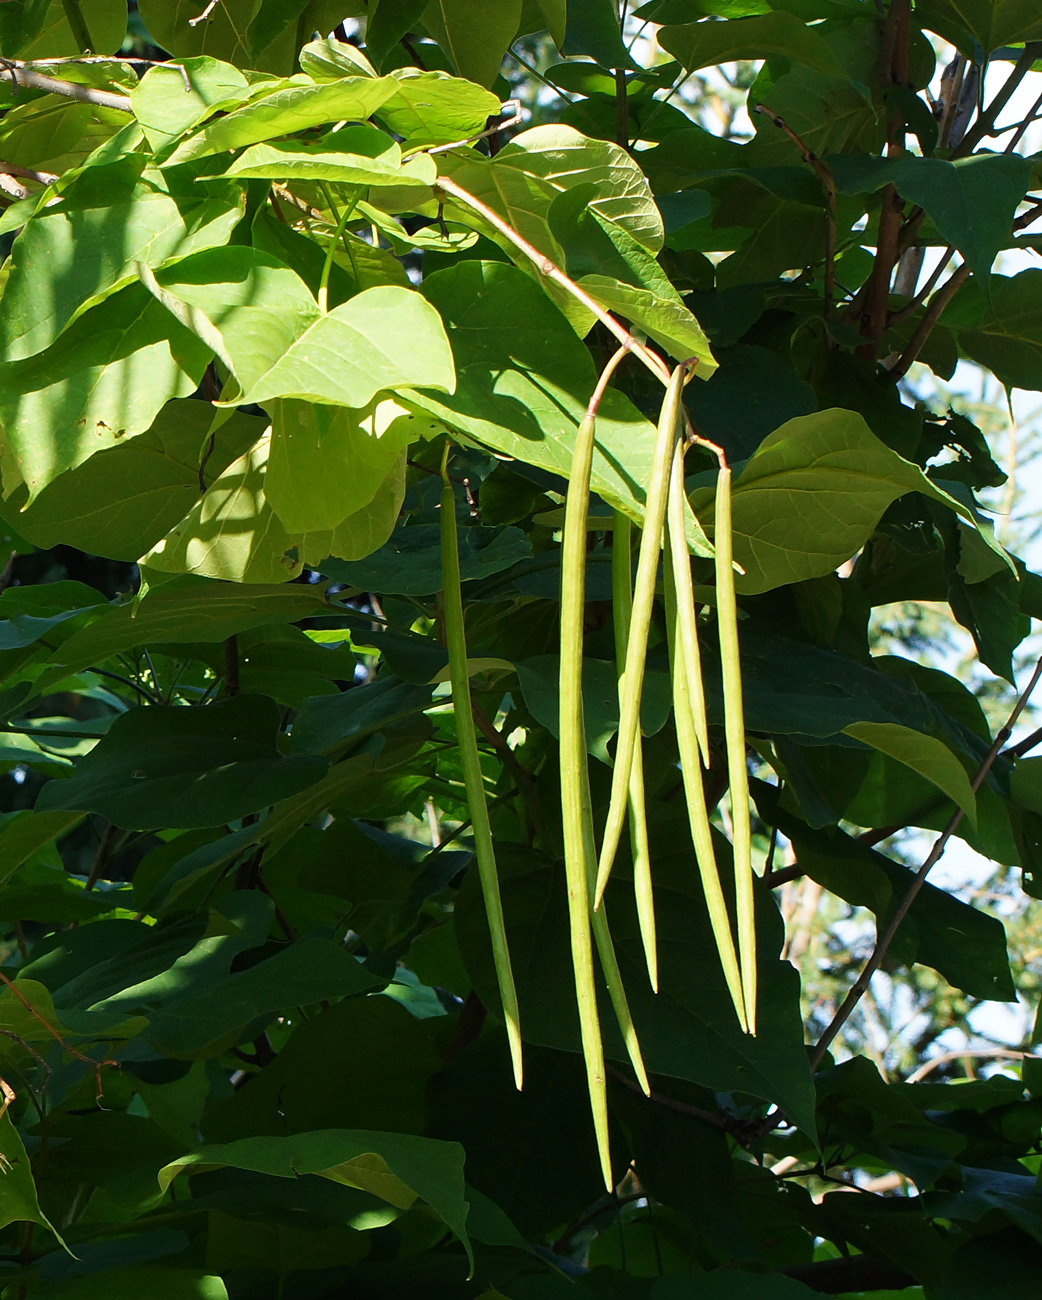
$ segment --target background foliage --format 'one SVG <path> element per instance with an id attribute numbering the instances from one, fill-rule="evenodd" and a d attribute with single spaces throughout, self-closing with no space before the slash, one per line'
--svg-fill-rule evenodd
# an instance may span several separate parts
<path id="1" fill-rule="evenodd" d="M 1042 1276 L 1041 1070 L 1027 1040 L 1003 1038 L 998 1005 L 1034 1000 L 1042 841 L 1042 758 L 1001 732 L 1042 586 L 980 503 L 1015 502 L 1003 403 L 1013 388 L 1042 391 L 1042 272 L 1030 264 L 1042 202 L 1026 88 L 1042 68 L 1042 23 L 1027 0 L 918 0 L 654 0 L 630 14 L 610 0 L 221 0 L 209 5 L 124 0 L 8 0 L 0 6 L 0 430 L 7 567 L 0 582 L 0 1070 L 12 1093 L 0 1119 L 0 1279 L 5 1297 L 457 1297 L 796 1300 L 809 1294 L 897 1294 L 953 1300 L 1035 1287 Z M 733 464 L 743 674 L 759 868 L 760 1033 L 740 1033 L 716 955 L 688 841 L 659 604 L 642 716 L 662 989 L 649 989 L 624 848 L 609 889 L 613 936 L 655 1091 L 639 1095 L 620 1039 L 607 1038 L 615 1192 L 603 1195 L 590 1125 L 568 958 L 556 742 L 561 505 L 578 423 L 614 343 L 604 326 L 470 205 L 436 187 L 447 177 L 672 360 L 699 359 L 686 410 Z M 618 712 L 611 616 L 612 509 L 642 523 L 659 385 L 629 359 L 602 401 L 592 479 L 584 685 L 594 809 L 603 819 Z M 447 443 L 459 530 L 471 683 L 526 1044 L 526 1087 L 514 1092 L 473 848 L 444 649 L 438 472 Z M 704 621 L 717 853 L 730 853 L 711 549 L 713 461 L 695 448 L 687 457 L 692 573 Z M 835 1017 L 926 851 L 959 806 L 958 840 L 994 865 L 975 893 L 923 885 L 850 1019 Z M 985 372 L 982 402 L 958 401 L 952 377 L 968 361 Z"/>

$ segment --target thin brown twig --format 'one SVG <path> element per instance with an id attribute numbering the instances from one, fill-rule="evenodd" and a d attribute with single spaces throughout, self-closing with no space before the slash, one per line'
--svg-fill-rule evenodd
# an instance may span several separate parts
<path id="1" fill-rule="evenodd" d="M 1028 42 L 1000 90 L 951 154 L 953 160 L 970 155 L 981 141 L 991 134 L 998 116 L 1004 108 L 1042 53 L 1042 42 Z"/>
<path id="2" fill-rule="evenodd" d="M 13 176 L 0 172 L 0 189 L 5 197 L 17 201 L 29 198 L 32 192 L 27 185 Z"/>
<path id="3" fill-rule="evenodd" d="M 150 67 L 159 66 L 176 69 L 180 72 L 186 93 L 192 90 L 187 70 L 183 64 L 168 60 L 159 60 L 136 56 L 119 54 L 113 55 L 93 55 L 64 56 L 55 58 L 27 60 L 22 66 L 29 68 L 44 68 L 72 64 L 92 64 L 115 63 Z"/>
<path id="4" fill-rule="evenodd" d="M 188 25 L 194 28 L 210 18 L 220 0 L 209 0 L 202 12 L 194 18 L 187 19 Z"/>
<path id="5" fill-rule="evenodd" d="M 954 247 L 949 245 L 943 253 L 937 264 L 922 286 L 906 306 L 889 315 L 889 325 L 898 324 L 916 311 L 927 299 L 941 277 L 955 251 Z"/>
<path id="6" fill-rule="evenodd" d="M 890 378 L 896 382 L 904 376 L 921 351 L 938 320 L 954 295 L 969 277 L 970 269 L 968 263 L 963 263 L 953 273 L 947 282 L 934 294 L 924 315 L 907 347 L 889 371 Z"/>
<path id="7" fill-rule="evenodd" d="M 1034 199 L 1031 206 L 1028 211 L 1017 217 L 1013 223 L 1012 229 L 1014 233 L 1025 228 L 1036 220 L 1042 212 L 1042 200 Z"/>
<path id="8" fill-rule="evenodd" d="M 773 889 L 800 878 L 805 874 L 804 870 L 797 862 L 789 866 L 773 870 L 769 877 L 764 877 L 764 882 L 768 887 Z"/>
<path id="9" fill-rule="evenodd" d="M 548 257 L 541 253 L 491 208 L 448 177 L 439 177 L 434 185 L 434 189 L 448 195 L 477 213 L 510 242 L 548 278 L 562 287 L 584 306 L 608 329 L 624 348 L 636 355 L 665 386 L 669 383 L 670 371 L 662 359 L 645 347 L 606 310 L 568 276 Z"/>
<path id="10" fill-rule="evenodd" d="M 509 111 L 511 115 L 505 120 L 497 121 L 496 124 L 470 136 L 439 146 L 417 150 L 414 152 L 424 152 L 430 155 L 435 155 L 453 150 L 486 138 L 494 136 L 520 123 L 523 119 L 523 112 L 520 100 L 512 99 L 502 102 L 500 113 L 500 118 Z M 410 156 L 406 152 L 403 157 Z"/>
<path id="11" fill-rule="evenodd" d="M 891 182 L 883 188 L 877 227 L 876 253 L 871 274 L 865 286 L 864 307 L 861 313 L 861 332 L 866 340 L 858 352 L 872 361 L 877 359 L 880 341 L 888 324 L 889 296 L 893 273 L 902 251 L 900 244 L 903 222 L 904 202 Z M 891 0 L 884 23 L 878 66 L 878 77 L 882 84 L 905 86 L 907 81 L 908 54 L 911 18 L 911 0 Z M 905 131 L 903 117 L 896 108 L 889 116 L 887 126 L 887 157 L 893 157 L 904 149 Z"/>
<path id="12" fill-rule="evenodd" d="M 84 891 L 89 892 L 94 888 L 110 857 L 119 833 L 118 829 L 111 821 L 106 827 L 99 841 L 96 853 L 85 882 Z"/>
<path id="13" fill-rule="evenodd" d="M 23 167 L 5 160 L 0 160 L 0 173 L 34 181 L 43 184 L 50 184 L 58 180 L 58 176 L 52 173 L 39 171 Z"/>
<path id="14" fill-rule="evenodd" d="M 1039 728 L 1017 743 L 1003 751 L 1003 756 L 1009 756 L 1015 758 L 1022 757 L 1042 741 L 1042 728 Z"/>
<path id="15" fill-rule="evenodd" d="M 967 1058 L 982 1059 L 1021 1059 L 1042 1060 L 1042 1059 L 1022 1050 L 992 1047 L 943 1052 L 932 1058 L 916 1069 L 904 1082 L 911 1084 L 917 1083 L 942 1065 Z"/>
<path id="16" fill-rule="evenodd" d="M 83 86 L 75 83 L 50 77 L 20 63 L 5 60 L 0 65 L 0 79 L 6 79 L 16 87 L 23 85 L 28 88 L 56 94 L 81 102 L 129 113 L 133 111 L 131 97 L 115 93 Z"/>
<path id="17" fill-rule="evenodd" d="M 52 1026 L 8 976 L 0 969 L 0 980 L 12 993 L 25 1009 L 69 1055 L 92 1067 L 97 1077 L 100 1097 L 100 1071 L 105 1066 L 118 1066 L 117 1062 L 108 1059 L 99 1061 L 84 1054 L 67 1042 L 59 1031 Z"/>
<path id="18" fill-rule="evenodd" d="M 1014 134 L 1004 148 L 1004 153 L 1012 154 L 1028 129 L 1035 122 L 1039 120 L 1038 114 L 1042 106 L 1042 94 L 1041 92 L 1028 113 L 1019 123 L 1015 124 Z M 1001 130 L 994 133 L 1001 134 Z"/>
<path id="19" fill-rule="evenodd" d="M 964 810 L 958 807 L 943 830 L 938 836 L 886 926 L 879 935 L 872 953 L 855 982 L 811 1053 L 810 1060 L 812 1070 L 816 1070 L 836 1036 L 868 989 L 873 974 L 879 969 L 894 938 L 925 883 L 927 875 L 943 854 L 948 842 L 964 817 Z M 979 766 L 971 782 L 971 789 L 976 793 L 1010 737 L 1012 730 L 1042 674 L 1042 658 L 1040 658 L 1006 722 L 996 735 L 993 744 Z"/>
<path id="20" fill-rule="evenodd" d="M 826 195 L 827 218 L 824 276 L 824 314 L 826 321 L 832 317 L 835 294 L 836 227 L 837 219 L 836 210 L 837 198 L 835 182 L 830 170 L 820 158 L 810 149 L 799 135 L 784 119 L 762 103 L 756 103 L 753 112 L 764 114 L 800 148 L 802 159 L 813 169 Z"/>
<path id="21" fill-rule="evenodd" d="M 876 244 L 876 256 L 872 274 L 867 282 L 862 317 L 862 332 L 867 341 L 859 350 L 860 354 L 874 360 L 877 356 L 879 342 L 888 324 L 889 296 L 893 270 L 901 255 L 900 240 L 904 202 L 891 182 L 883 188 L 878 221 Z"/>
<path id="22" fill-rule="evenodd" d="M 224 643 L 225 677 L 224 694 L 229 698 L 236 696 L 240 693 L 240 665 L 237 636 L 233 634 L 227 638 Z"/>
<path id="23" fill-rule="evenodd" d="M 921 350 L 950 299 L 968 277 L 969 269 L 964 265 L 958 268 L 949 282 L 936 294 L 909 345 L 890 371 L 891 376 L 896 380 L 904 375 Z M 919 307 L 934 288 L 955 250 L 952 246 L 948 246 L 931 275 L 913 300 L 898 312 L 889 314 L 889 324 L 893 325 L 905 319 Z M 1029 209 L 1014 220 L 1011 229 L 1014 234 L 1032 224 L 1042 213 L 1042 199 L 1033 199 Z M 917 213 L 921 216 L 921 209 L 916 209 Z"/>
<path id="24" fill-rule="evenodd" d="M 765 859 L 763 877 L 763 883 L 768 887 L 773 887 L 774 861 L 778 839 L 778 826 L 772 826 L 768 849 Z"/>
<path id="25" fill-rule="evenodd" d="M 723 1115 L 714 1113 L 692 1104 L 652 1091 L 646 1098 L 652 1102 L 677 1113 L 688 1115 L 725 1132 L 731 1133 L 735 1132 L 735 1122 Z M 639 1084 L 614 1066 L 606 1064 L 607 1075 L 643 1098 L 645 1094 Z"/>
<path id="26" fill-rule="evenodd" d="M 152 704 L 161 703 L 150 691 L 131 679 L 113 671 L 101 668 L 92 664 L 86 671 L 88 671 L 117 682 L 136 692 L 146 703 Z"/>

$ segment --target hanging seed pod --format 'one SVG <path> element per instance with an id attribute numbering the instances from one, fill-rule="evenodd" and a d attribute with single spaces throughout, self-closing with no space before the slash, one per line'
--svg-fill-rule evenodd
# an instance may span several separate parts
<path id="1" fill-rule="evenodd" d="M 757 965 L 747 759 L 739 650 L 732 533 L 731 470 L 722 462 L 717 481 L 714 535 L 718 633 L 721 657 L 725 728 L 730 792 L 739 953 L 748 1032 L 756 1033 Z"/>
<path id="2" fill-rule="evenodd" d="M 629 790 L 629 826 L 634 879 L 635 904 L 650 984 L 654 991 L 658 992 L 658 954 L 644 788 L 643 749 L 638 736 L 634 751 Z M 627 516 L 615 510 L 613 521 L 612 580 L 612 603 L 617 675 L 622 678 L 632 610 L 632 524 Z"/>
<path id="3" fill-rule="evenodd" d="M 441 500 L 440 522 L 444 617 L 454 712 L 466 793 L 472 824 L 476 858 L 492 943 L 493 955 L 510 1048 L 516 1087 L 521 1090 L 523 1077 L 522 1054 L 518 1004 L 509 952 L 484 785 L 471 702 L 462 598 L 455 503 L 452 487 L 446 475 Z"/>
<path id="4" fill-rule="evenodd" d="M 595 857 L 589 787 L 587 747 L 582 693 L 587 525 L 596 410 L 611 375 L 626 353 L 620 348 L 604 370 L 576 435 L 565 507 L 561 562 L 559 716 L 561 802 L 571 951 L 582 1044 L 596 1138 L 605 1184 L 609 1191 L 613 1189 L 608 1126 L 607 1094 L 602 1040 L 597 1001 L 591 922 L 591 891 Z"/>
<path id="5" fill-rule="evenodd" d="M 647 648 L 666 511 L 673 450 L 682 413 L 681 397 L 687 371 L 683 364 L 674 369 L 661 410 L 645 505 L 645 524 L 640 545 L 624 671 L 619 683 L 620 701 L 620 719 L 610 800 L 597 875 L 595 907 L 599 907 L 617 850 L 629 803 L 630 778 L 640 721 L 640 708 Z"/>
<path id="6" fill-rule="evenodd" d="M 665 554 L 665 586 L 667 630 L 673 687 L 674 716 L 690 830 L 710 921 L 726 981 L 742 1030 L 747 1030 L 747 1014 L 739 964 L 726 903 L 719 876 L 705 796 L 697 715 L 701 707 L 704 728 L 704 699 L 690 576 L 690 558 L 684 533 L 683 488 L 683 451 L 679 441 L 674 459 L 667 530 L 669 544 Z"/>
<path id="7" fill-rule="evenodd" d="M 682 652 L 686 669 L 685 678 L 691 703 L 692 718 L 704 767 L 708 769 L 710 761 L 705 696 L 689 555 L 685 532 L 684 442 L 678 438 L 671 473 L 667 514 L 667 540 L 675 582 L 677 615 L 683 630 Z"/>

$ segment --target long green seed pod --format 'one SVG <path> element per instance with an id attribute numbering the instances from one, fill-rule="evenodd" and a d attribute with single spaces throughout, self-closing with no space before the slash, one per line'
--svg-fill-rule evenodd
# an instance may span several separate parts
<path id="1" fill-rule="evenodd" d="M 704 766 L 708 769 L 710 763 L 705 698 L 689 553 L 685 533 L 684 444 L 678 439 L 671 474 L 667 515 L 667 536 L 672 562 L 675 586 L 677 615 L 684 632 L 680 650 L 685 668 L 684 676 L 690 697 L 693 721 Z"/>
<path id="2" fill-rule="evenodd" d="M 689 823 L 706 904 L 725 979 L 742 1029 L 747 1030 L 745 1002 L 739 966 L 730 919 L 719 876 L 705 796 L 701 762 L 690 689 L 691 655 L 685 643 L 687 631 L 679 608 L 677 570 L 671 546 L 665 554 L 665 586 L 667 630 L 673 685 L 674 716 Z M 682 565 L 690 568 L 685 540 Z"/>
<path id="3" fill-rule="evenodd" d="M 606 910 L 603 904 L 592 915 L 593 933 L 605 982 L 628 1055 L 638 1081 L 645 1094 L 650 1097 L 651 1091 L 635 1027 L 632 1018 L 607 919 Z M 592 891 L 593 871 L 596 855 L 588 765 L 584 765 L 582 775 L 584 780 L 583 825 L 586 861 L 589 869 L 588 886 Z"/>
<path id="4" fill-rule="evenodd" d="M 651 1091 L 635 1026 L 633 1022 L 607 920 L 604 903 L 592 916 L 593 929 L 598 955 L 611 1001 L 629 1058 L 638 1082 L 645 1095 L 651 1097 Z"/>
<path id="5" fill-rule="evenodd" d="M 565 506 L 561 561 L 560 636 L 560 772 L 563 832 L 571 949 L 582 1044 L 596 1138 L 606 1188 L 613 1190 L 609 1137 L 606 1080 L 597 998 L 591 927 L 591 881 L 594 865 L 592 822 L 589 799 L 588 762 L 582 692 L 587 526 L 596 411 L 613 370 L 626 354 L 621 348 L 605 367 L 576 436 Z"/>
<path id="6" fill-rule="evenodd" d="M 658 965 L 657 938 L 646 814 L 643 763 L 643 748 L 638 735 L 634 751 L 629 790 L 629 828 L 633 863 L 635 903 L 650 984 L 654 991 L 658 992 Z M 632 523 L 622 512 L 615 511 L 613 521 L 612 578 L 612 605 L 616 660 L 618 676 L 622 675 L 631 619 L 632 603 L 632 574 L 631 569 Z"/>
<path id="7" fill-rule="evenodd" d="M 662 405 L 646 496 L 645 523 L 640 545 L 624 673 L 619 683 L 620 701 L 620 720 L 609 807 L 601 849 L 596 888 L 595 907 L 599 906 L 614 861 L 627 811 L 633 758 L 640 721 L 640 709 L 647 647 L 668 496 L 668 487 L 677 427 L 682 411 L 681 399 L 687 368 L 681 365 L 674 370 Z"/>
<path id="8" fill-rule="evenodd" d="M 748 1033 L 756 1032 L 757 966 L 747 759 L 739 649 L 732 538 L 731 470 L 722 464 L 718 474 L 715 510 L 714 535 L 718 630 L 721 657 L 725 729 L 729 777 L 737 914 L 738 940 Z"/>
<path id="9" fill-rule="evenodd" d="M 495 857 L 470 695 L 454 494 L 447 478 L 442 494 L 440 512 L 444 615 L 453 705 L 467 800 L 471 818 L 479 874 L 490 931 L 494 961 L 510 1047 L 516 1086 L 520 1091 L 523 1079 L 522 1052 L 518 1004 L 509 952 Z"/>

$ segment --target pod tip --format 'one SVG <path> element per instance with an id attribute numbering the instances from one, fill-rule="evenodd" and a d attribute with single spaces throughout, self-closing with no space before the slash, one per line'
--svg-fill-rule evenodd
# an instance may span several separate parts
<path id="1" fill-rule="evenodd" d="M 523 1066 L 522 1045 L 519 1028 L 516 1019 L 512 1017 L 508 1027 L 508 1034 L 513 1072 L 514 1080 L 517 1091 L 521 1092 L 523 1088 Z"/>

